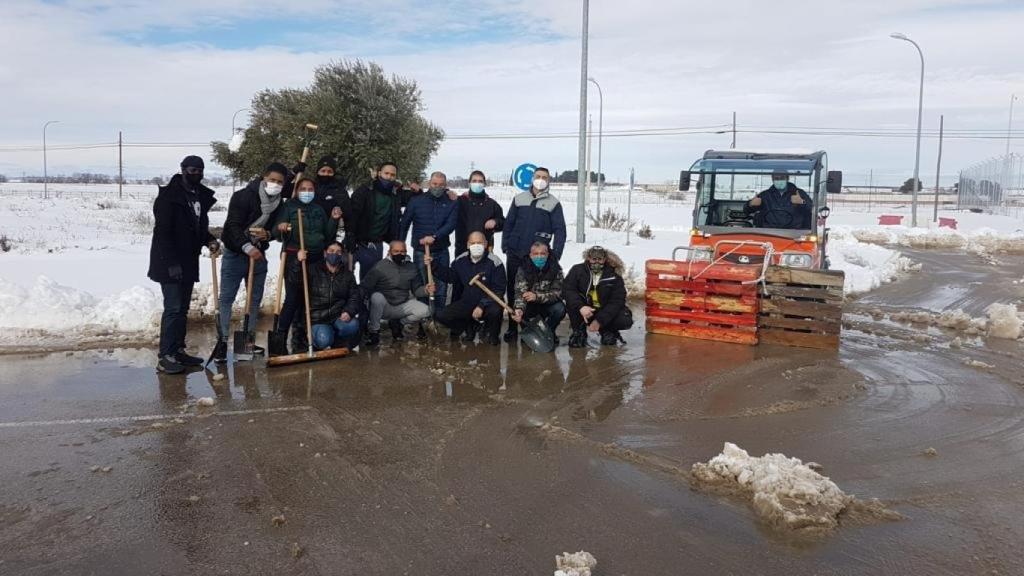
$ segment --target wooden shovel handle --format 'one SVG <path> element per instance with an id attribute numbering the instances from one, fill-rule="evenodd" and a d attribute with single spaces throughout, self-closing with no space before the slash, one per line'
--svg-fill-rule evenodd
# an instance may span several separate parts
<path id="1" fill-rule="evenodd" d="M 254 278 L 255 260 L 250 257 L 247 277 L 246 294 L 245 315 L 248 315 L 252 304 L 252 297 Z"/>
<path id="2" fill-rule="evenodd" d="M 275 306 L 274 311 L 276 316 L 280 314 L 284 281 L 284 277 L 286 272 L 286 264 L 287 252 L 282 248 L 280 256 L 279 272 L 277 280 L 277 290 L 275 300 Z"/>
<path id="3" fill-rule="evenodd" d="M 309 353 L 312 354 L 312 345 L 313 341 L 312 336 L 311 313 L 309 299 L 309 287 L 307 265 L 308 253 L 305 258 L 301 261 L 303 286 L 305 301 L 305 312 L 307 339 L 309 346 Z M 298 209 L 297 213 L 298 217 L 300 250 L 305 253 L 303 214 L 302 210 Z"/>
<path id="4" fill-rule="evenodd" d="M 432 271 L 432 260 L 430 246 L 431 245 L 427 244 L 423 246 L 425 247 L 426 263 L 427 281 L 428 285 L 433 285 L 434 283 Z M 432 293 L 429 297 L 430 301 L 434 299 L 434 296 Z"/>
<path id="5" fill-rule="evenodd" d="M 470 280 L 469 284 L 480 289 L 489 297 L 500 305 L 505 311 L 511 315 L 515 316 L 515 311 L 503 300 L 479 280 L 481 279 L 479 273 Z"/>
<path id="6" fill-rule="evenodd" d="M 212 287 L 213 293 L 214 305 L 219 307 L 219 280 L 217 270 L 216 260 L 217 256 L 213 254 L 211 256 L 212 282 Z"/>

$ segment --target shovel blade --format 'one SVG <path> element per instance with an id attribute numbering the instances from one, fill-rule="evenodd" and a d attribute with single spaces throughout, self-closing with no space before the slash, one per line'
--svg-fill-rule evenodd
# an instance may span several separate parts
<path id="1" fill-rule="evenodd" d="M 233 333 L 233 349 L 236 360 L 252 360 L 254 353 L 254 334 L 250 332 L 237 331 Z"/>
<path id="2" fill-rule="evenodd" d="M 554 335 L 548 326 L 539 317 L 534 317 L 523 322 L 520 328 L 520 340 L 529 348 L 535 352 L 544 353 L 552 352 L 556 348 Z"/>
<path id="3" fill-rule="evenodd" d="M 269 331 L 267 340 L 268 344 L 268 355 L 272 357 L 288 355 L 287 342 L 287 334 L 281 333 L 275 330 Z"/>

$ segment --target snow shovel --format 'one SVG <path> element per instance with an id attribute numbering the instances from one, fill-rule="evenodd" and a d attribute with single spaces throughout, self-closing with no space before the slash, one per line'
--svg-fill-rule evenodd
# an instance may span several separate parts
<path id="1" fill-rule="evenodd" d="M 282 249 L 280 257 L 279 272 L 277 280 L 277 290 L 275 298 L 274 315 L 272 328 L 268 333 L 268 352 L 270 356 L 276 356 L 287 355 L 287 333 L 283 334 L 279 332 L 279 320 L 286 267 L 287 252 Z"/>
<path id="2" fill-rule="evenodd" d="M 434 318 L 436 310 L 435 299 L 435 294 L 428 294 L 429 320 L 426 322 L 427 328 L 431 333 L 436 334 L 437 332 L 436 322 Z M 425 251 L 425 265 L 427 276 L 427 285 L 433 285 L 434 281 L 432 267 L 431 246 L 428 244 L 424 245 Z"/>
<path id="3" fill-rule="evenodd" d="M 212 283 L 213 297 L 215 308 L 215 318 L 217 330 L 217 342 L 214 348 L 203 367 L 208 366 L 213 360 L 217 352 L 217 348 L 222 345 L 227 345 L 223 342 L 224 338 L 221 326 L 219 299 L 219 281 L 216 262 L 216 255 L 211 254 Z"/>
<path id="4" fill-rule="evenodd" d="M 250 329 L 250 311 L 252 303 L 252 296 L 254 280 L 254 260 L 249 257 L 249 263 L 246 288 L 245 312 L 241 331 L 235 331 L 233 335 L 233 350 L 236 361 L 250 361 L 254 358 L 255 335 Z"/>
<path id="5" fill-rule="evenodd" d="M 311 315 L 309 303 L 309 287 L 307 263 L 305 258 L 301 262 L 304 295 L 305 301 L 305 314 L 308 348 L 307 353 L 303 353 L 272 357 L 268 359 L 267 366 L 271 367 L 287 365 L 346 356 L 350 353 L 348 348 L 338 348 L 314 352 L 313 345 Z M 301 209 L 298 209 L 298 217 L 300 250 L 305 253 L 303 214 Z"/>
<path id="6" fill-rule="evenodd" d="M 523 321 L 520 326 L 519 335 L 521 341 L 529 348 L 535 352 L 544 353 L 552 352 L 556 347 L 554 335 L 547 324 L 543 322 L 539 316 L 534 316 Z M 511 322 L 515 312 L 505 301 L 482 283 L 479 274 L 470 279 L 469 284 L 480 289 L 489 297 L 499 304 L 509 315 Z"/>

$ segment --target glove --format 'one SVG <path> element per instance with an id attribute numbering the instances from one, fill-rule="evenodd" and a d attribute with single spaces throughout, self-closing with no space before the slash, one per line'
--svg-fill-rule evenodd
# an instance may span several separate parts
<path id="1" fill-rule="evenodd" d="M 173 265 L 168 268 L 168 273 L 171 280 L 175 282 L 181 282 L 183 275 L 182 267 L 179 265 Z"/>
<path id="2" fill-rule="evenodd" d="M 294 166 L 292 168 L 293 173 L 297 174 L 301 172 L 305 172 L 305 171 L 308 167 L 306 163 L 300 161 Z"/>

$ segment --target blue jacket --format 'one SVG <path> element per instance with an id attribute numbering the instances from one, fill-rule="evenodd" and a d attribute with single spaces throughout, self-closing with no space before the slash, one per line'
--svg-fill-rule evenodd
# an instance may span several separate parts
<path id="1" fill-rule="evenodd" d="M 566 227 L 563 211 L 559 200 L 546 191 L 534 196 L 529 190 L 516 195 L 507 215 L 502 236 L 502 251 L 507 254 L 524 258 L 528 256 L 532 244 L 537 241 L 546 242 L 550 247 L 551 253 L 556 260 L 560 260 L 566 239 Z"/>
<path id="2" fill-rule="evenodd" d="M 423 247 L 419 244 L 419 240 L 426 236 L 435 236 L 434 248 L 447 248 L 451 242 L 450 237 L 456 226 L 458 212 L 456 201 L 449 198 L 448 193 L 436 198 L 428 193 L 423 193 L 412 198 L 406 208 L 401 220 L 400 238 L 406 239 L 411 224 L 412 230 L 412 248 L 417 251 L 422 251 Z"/>
<path id="3" fill-rule="evenodd" d="M 460 255 L 452 262 L 451 266 L 446 266 L 434 260 L 432 264 L 433 273 L 438 278 L 452 285 L 452 303 L 467 299 L 475 302 L 478 306 L 485 308 L 499 305 L 477 287 L 468 285 L 471 279 L 480 273 L 482 283 L 498 295 L 502 294 L 506 290 L 507 276 L 502 260 L 495 253 L 488 253 L 478 262 L 474 263 L 467 252 Z"/>

